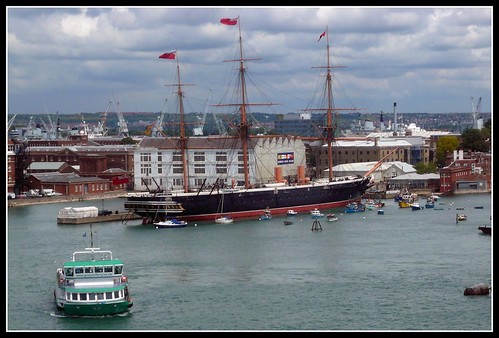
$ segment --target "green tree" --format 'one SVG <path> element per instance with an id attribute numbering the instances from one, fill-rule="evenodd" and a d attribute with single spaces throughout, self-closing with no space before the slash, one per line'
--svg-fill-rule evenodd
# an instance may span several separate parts
<path id="1" fill-rule="evenodd" d="M 121 140 L 122 145 L 123 144 L 135 144 L 138 142 L 133 139 L 134 138 L 128 137 L 126 137 Z"/>
<path id="2" fill-rule="evenodd" d="M 415 168 L 418 174 L 437 173 L 437 167 L 436 163 L 432 162 L 428 163 L 430 164 L 425 164 L 424 162 L 420 161 L 421 162 L 416 163 Z"/>
<path id="3" fill-rule="evenodd" d="M 487 135 L 485 131 L 476 129 L 466 129 L 462 134 L 460 148 L 466 150 L 474 151 L 487 152 L 489 148 L 487 141 Z"/>
<path id="4" fill-rule="evenodd" d="M 437 142 L 436 155 L 436 165 L 439 167 L 443 167 L 445 164 L 445 160 L 447 155 L 458 149 L 460 145 L 460 141 L 458 137 L 450 135 L 448 136 L 444 136 L 439 138 Z"/>

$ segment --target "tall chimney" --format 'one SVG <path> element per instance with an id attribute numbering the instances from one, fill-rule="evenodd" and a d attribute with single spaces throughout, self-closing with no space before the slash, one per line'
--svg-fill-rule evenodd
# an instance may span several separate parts
<path id="1" fill-rule="evenodd" d="M 393 104 L 394 120 L 394 132 L 397 132 L 398 130 L 397 120 L 396 107 L 397 103 L 395 101 Z"/>

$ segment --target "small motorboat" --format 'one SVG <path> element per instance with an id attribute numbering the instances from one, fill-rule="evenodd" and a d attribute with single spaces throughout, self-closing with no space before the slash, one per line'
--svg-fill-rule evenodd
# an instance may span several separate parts
<path id="1" fill-rule="evenodd" d="M 413 204 L 412 202 L 411 208 L 414 212 L 416 210 L 420 210 L 425 209 L 421 206 L 420 206 L 418 202 L 414 202 Z"/>
<path id="2" fill-rule="evenodd" d="M 463 221 L 467 220 L 467 216 L 464 214 L 456 214 L 456 221 Z"/>
<path id="3" fill-rule="evenodd" d="M 223 215 L 215 219 L 215 222 L 219 224 L 226 224 L 233 223 L 233 218 L 231 216 L 225 215 Z"/>
<path id="4" fill-rule="evenodd" d="M 377 214 L 380 215 L 384 215 L 384 210 L 382 209 L 378 209 Z"/>
<path id="5" fill-rule="evenodd" d="M 315 209 L 314 209 L 310 211 L 312 218 L 320 218 L 324 217 L 324 214 L 320 212 L 316 207 Z"/>
<path id="6" fill-rule="evenodd" d="M 478 229 L 482 231 L 482 233 L 487 235 L 491 235 L 491 230 L 493 229 L 489 226 L 479 226 Z"/>
<path id="7" fill-rule="evenodd" d="M 329 222 L 334 222 L 338 220 L 338 218 L 334 213 L 330 213 L 326 215 L 328 223 Z"/>
<path id="8" fill-rule="evenodd" d="M 292 209 L 288 210 L 287 211 L 287 216 L 294 216 L 298 214 L 298 212 Z"/>
<path id="9" fill-rule="evenodd" d="M 270 220 L 272 217 L 271 212 L 269 208 L 268 208 L 264 210 L 264 214 L 259 217 L 260 222 L 261 221 Z"/>

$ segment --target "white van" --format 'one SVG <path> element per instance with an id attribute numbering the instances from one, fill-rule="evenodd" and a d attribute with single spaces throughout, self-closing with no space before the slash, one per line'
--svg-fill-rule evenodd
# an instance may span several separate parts
<path id="1" fill-rule="evenodd" d="M 42 191 L 42 195 L 46 197 L 50 197 L 55 196 L 55 193 L 53 189 L 43 189 Z"/>

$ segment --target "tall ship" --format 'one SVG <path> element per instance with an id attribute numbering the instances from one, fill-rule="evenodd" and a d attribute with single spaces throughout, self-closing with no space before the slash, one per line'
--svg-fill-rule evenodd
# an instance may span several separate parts
<path id="1" fill-rule="evenodd" d="M 243 49 L 240 18 L 223 18 L 220 23 L 238 27 L 238 53 L 236 59 L 230 61 L 238 63 L 237 89 L 238 97 L 234 103 L 214 105 L 231 107 L 237 111 L 238 123 L 232 127 L 234 136 L 222 135 L 200 139 L 186 137 L 182 100 L 184 96 L 181 83 L 178 56 L 167 53 L 169 59 L 176 59 L 178 84 L 176 84 L 178 97 L 180 120 L 180 137 L 168 137 L 162 141 L 165 148 L 170 144 L 176 144 L 171 149 L 178 173 L 182 173 L 183 177 L 176 180 L 183 182 L 183 189 L 168 189 L 172 200 L 180 204 L 184 211 L 175 217 L 188 221 L 214 221 L 220 214 L 220 207 L 223 200 L 223 214 L 229 214 L 233 219 L 259 217 L 263 210 L 270 210 L 273 215 L 286 214 L 290 208 L 298 212 L 309 212 L 312 208 L 323 209 L 343 207 L 352 202 L 360 201 L 363 195 L 373 184 L 370 175 L 333 177 L 332 147 L 335 129 L 333 125 L 333 114 L 341 108 L 334 108 L 331 81 L 331 69 L 329 53 L 329 39 L 327 30 L 320 36 L 326 38 L 327 54 L 327 65 L 320 67 L 326 70 L 326 107 L 310 109 L 325 112 L 325 121 L 324 132 L 316 140 L 327 146 L 328 166 L 328 177 L 320 177 L 312 180 L 306 177 L 304 147 L 302 142 L 302 161 L 292 168 L 296 173 L 291 181 L 284 179 L 293 175 L 282 175 L 283 167 L 293 165 L 298 155 L 286 147 L 295 144 L 289 139 L 275 145 L 272 154 L 256 151 L 277 139 L 281 140 L 284 136 L 250 135 L 251 122 L 248 117 L 250 106 L 258 106 L 271 105 L 271 103 L 249 103 L 246 85 L 246 62 L 255 59 L 247 59 L 243 54 Z M 198 168 L 191 165 L 201 150 L 214 143 L 221 149 L 234 149 L 236 179 L 217 164 L 216 170 L 205 174 L 201 184 L 198 177 L 198 187 L 188 187 Z M 273 171 L 268 168 L 269 158 L 275 163 L 272 181 L 263 182 L 257 178 L 262 169 L 257 168 L 258 157 L 267 158 L 267 171 Z M 215 159 L 229 162 L 218 151 Z M 158 143 L 154 144 L 146 144 L 147 148 L 158 147 Z M 168 181 L 167 174 L 157 176 Z M 135 172 L 141 172 L 136 165 Z M 147 198 L 143 198 L 142 202 L 147 203 Z M 211 162 L 203 158 L 204 163 Z M 138 202 L 138 198 L 134 198 L 134 202 Z"/>

